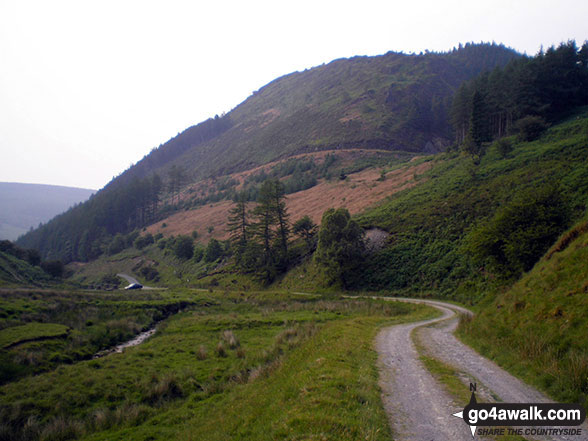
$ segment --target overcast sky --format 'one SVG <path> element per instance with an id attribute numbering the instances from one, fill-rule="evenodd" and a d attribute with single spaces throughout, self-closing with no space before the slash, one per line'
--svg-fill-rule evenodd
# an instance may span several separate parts
<path id="1" fill-rule="evenodd" d="M 229 111 L 254 92 L 278 76 L 353 55 L 378 55 L 389 51 L 418 52 L 426 50 L 445 51 L 465 42 L 496 41 L 533 56 L 543 44 L 544 48 L 574 38 L 580 45 L 588 36 L 588 3 L 584 0 L 498 0 L 370 1 L 242 1 L 50 0 L 0 0 L 0 181 L 53 184 L 98 189 L 154 148 L 188 127 L 214 115 Z"/>

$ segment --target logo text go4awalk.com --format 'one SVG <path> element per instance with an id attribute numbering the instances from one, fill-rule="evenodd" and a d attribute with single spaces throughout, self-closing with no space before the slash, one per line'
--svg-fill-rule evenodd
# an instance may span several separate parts
<path id="1" fill-rule="evenodd" d="M 581 405 L 565 403 L 478 403 L 475 396 L 476 384 L 470 384 L 470 389 L 472 393 L 469 404 L 460 412 L 452 415 L 463 419 L 465 423 L 469 425 L 473 436 L 475 435 L 477 427 L 484 427 L 478 431 L 479 435 L 497 436 L 502 435 L 560 436 L 564 435 L 569 436 L 581 435 L 583 428 L 576 427 L 584 422 L 586 415 L 585 409 Z"/>

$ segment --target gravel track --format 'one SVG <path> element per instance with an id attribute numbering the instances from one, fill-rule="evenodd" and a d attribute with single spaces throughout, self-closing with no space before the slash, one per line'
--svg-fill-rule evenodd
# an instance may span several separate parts
<path id="1" fill-rule="evenodd" d="M 441 310 L 444 315 L 435 319 L 384 328 L 376 337 L 376 348 L 379 354 L 380 384 L 384 404 L 396 441 L 428 441 L 471 440 L 472 436 L 469 427 L 451 414 L 461 411 L 466 403 L 456 403 L 423 365 L 420 360 L 411 335 L 415 330 L 428 355 L 447 363 L 463 374 L 464 387 L 468 387 L 469 381 L 478 383 L 478 394 L 486 401 L 498 401 L 516 403 L 553 402 L 548 397 L 521 381 L 459 341 L 453 334 L 459 321 L 455 312 L 472 315 L 469 310 L 452 304 L 436 301 L 405 299 L 388 299 L 393 300 L 427 304 Z M 588 441 L 588 427 L 584 422 L 581 436 L 538 437 L 533 439 L 542 440 Z"/>

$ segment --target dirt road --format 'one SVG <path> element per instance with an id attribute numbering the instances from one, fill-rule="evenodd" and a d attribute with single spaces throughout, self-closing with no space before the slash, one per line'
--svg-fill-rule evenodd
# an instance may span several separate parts
<path id="1" fill-rule="evenodd" d="M 456 403 L 426 369 L 421 362 L 411 334 L 415 331 L 428 354 L 452 366 L 464 375 L 464 388 L 468 387 L 468 382 L 477 382 L 485 401 L 498 401 L 516 403 L 528 403 L 551 402 L 546 396 L 514 377 L 455 338 L 453 334 L 458 322 L 456 313 L 471 314 L 469 310 L 443 302 L 406 299 L 397 300 L 428 304 L 439 309 L 443 314 L 440 318 L 385 328 L 377 335 L 376 346 L 379 356 L 380 381 L 384 405 L 389 417 L 395 441 L 421 441 L 472 440 L 470 428 L 461 420 L 451 415 L 462 410 L 466 403 Z M 540 437 L 528 439 L 579 441 L 588 439 L 588 428 L 584 423 L 581 436 Z"/>

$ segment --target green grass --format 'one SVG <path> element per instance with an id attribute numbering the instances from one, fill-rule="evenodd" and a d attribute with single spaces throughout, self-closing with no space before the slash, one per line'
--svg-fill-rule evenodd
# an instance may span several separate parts
<path id="1" fill-rule="evenodd" d="M 147 435 L 157 439 L 200 439 L 204 433 L 207 440 L 260 440 L 289 439 L 388 440 L 390 436 L 387 420 L 381 405 L 375 365 L 376 354 L 372 347 L 373 339 L 380 325 L 431 315 L 430 311 L 423 310 L 398 318 L 380 316 L 347 318 L 327 323 L 305 343 L 292 351 L 272 367 L 271 371 L 245 384 L 239 384 L 218 399 L 186 404 L 140 426 L 113 433 L 107 432 L 89 439 L 144 439 Z M 170 425 L 168 421 L 176 421 L 179 425 Z"/>
<path id="2" fill-rule="evenodd" d="M 30 323 L 25 325 L 12 327 L 0 331 L 0 348 L 4 348 L 15 345 L 22 342 L 59 337 L 65 337 L 70 329 L 66 326 L 60 324 L 50 323 Z"/>
<path id="3" fill-rule="evenodd" d="M 435 312 L 422 306 L 370 300 L 340 300 L 334 297 L 306 296 L 283 293 L 216 292 L 194 294 L 197 305 L 168 319 L 160 325 L 154 337 L 137 347 L 99 359 L 61 365 L 53 371 L 0 386 L 0 432 L 10 439 L 23 439 L 27 430 L 43 439 L 86 437 L 90 439 L 202 439 L 202 433 L 206 433 L 206 439 L 350 439 L 389 439 L 388 425 L 380 400 L 372 341 L 379 327 L 386 324 L 429 317 Z"/>
<path id="4" fill-rule="evenodd" d="M 126 340 L 177 310 L 195 302 L 189 292 L 159 294 L 155 292 L 98 292 L 15 289 L 0 292 L 0 384 L 25 376 L 50 370 L 57 366 L 89 358 L 100 350 Z"/>
<path id="5" fill-rule="evenodd" d="M 544 391 L 554 399 L 564 402 L 578 402 L 588 407 L 588 335 L 586 328 L 588 317 L 588 234 L 583 221 L 562 236 L 552 249 L 531 271 L 509 289 L 486 298 L 477 308 L 477 315 L 472 319 L 463 321 L 459 329 L 459 337 L 483 354 L 495 360 L 498 364 Z M 573 231 L 583 231 L 576 236 Z"/>

